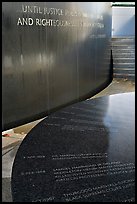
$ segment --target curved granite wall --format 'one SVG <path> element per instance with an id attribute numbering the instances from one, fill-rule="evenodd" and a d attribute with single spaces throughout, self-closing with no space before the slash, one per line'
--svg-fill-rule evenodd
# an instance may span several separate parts
<path id="1" fill-rule="evenodd" d="M 2 129 L 5 130 L 43 117 L 59 108 L 67 105 L 87 98 L 95 94 L 103 89 L 111 82 L 112 78 L 111 53 L 111 22 L 112 18 L 111 11 L 111 2 L 3 2 L 2 5 L 2 102 L 3 120 Z"/>

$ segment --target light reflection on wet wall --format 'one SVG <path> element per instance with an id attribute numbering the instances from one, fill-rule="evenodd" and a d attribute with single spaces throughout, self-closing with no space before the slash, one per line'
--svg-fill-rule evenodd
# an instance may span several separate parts
<path id="1" fill-rule="evenodd" d="M 3 2 L 2 5 L 2 100 L 3 122 L 3 130 L 27 123 L 45 116 L 54 110 L 63 106 L 89 97 L 95 94 L 107 86 L 112 81 L 111 66 L 111 6 L 110 2 Z"/>

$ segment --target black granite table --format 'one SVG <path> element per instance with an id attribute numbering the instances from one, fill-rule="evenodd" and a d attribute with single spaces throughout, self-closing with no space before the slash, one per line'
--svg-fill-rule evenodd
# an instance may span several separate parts
<path id="1" fill-rule="evenodd" d="M 135 115 L 135 94 L 132 92 L 129 93 L 112 95 L 83 101 L 64 108 L 50 115 L 33 128 L 23 141 L 19 148 L 14 162 L 12 174 L 12 188 L 13 202 L 98 202 L 135 202 Z"/>

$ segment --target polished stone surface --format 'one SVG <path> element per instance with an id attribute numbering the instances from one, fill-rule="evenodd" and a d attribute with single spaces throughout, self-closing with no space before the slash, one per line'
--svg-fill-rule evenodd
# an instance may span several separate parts
<path id="1" fill-rule="evenodd" d="M 12 188 L 13 202 L 67 202 L 71 201 L 78 202 L 135 202 L 135 114 L 135 96 L 134 91 L 130 93 L 118 94 L 92 99 L 77 103 L 62 109 L 50 115 L 33 128 L 23 141 L 19 148 L 13 165 L 12 178 Z"/>
<path id="2" fill-rule="evenodd" d="M 4 131 L 44 117 L 54 110 L 65 105 L 90 97 L 94 95 L 106 87 L 112 80 L 111 38 L 112 18 L 112 11 L 111 2 L 35 2 L 3 2 L 2 5 L 2 88 L 2 130 Z M 28 21 L 30 16 L 35 23 L 30 25 L 29 22 L 18 24 L 18 19 Z M 38 20 L 42 21 L 39 25 L 35 22 Z M 36 11 L 39 7 L 40 13 Z M 56 11 L 63 13 L 57 14 Z"/>

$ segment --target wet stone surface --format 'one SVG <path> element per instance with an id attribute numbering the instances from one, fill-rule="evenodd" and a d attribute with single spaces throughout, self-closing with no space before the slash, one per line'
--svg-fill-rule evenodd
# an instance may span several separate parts
<path id="1" fill-rule="evenodd" d="M 52 114 L 47 118 L 43 120 L 30 131 L 23 141 L 19 148 L 14 161 L 12 173 L 12 178 L 11 182 L 12 186 L 12 190 L 13 202 L 67 202 L 71 201 L 80 202 L 135 202 L 135 116 L 135 96 L 133 92 L 130 93 L 118 94 L 96 98 L 77 103 L 62 109 Z"/>

